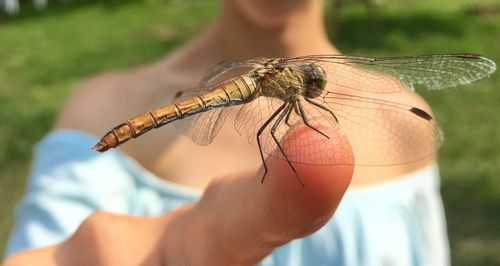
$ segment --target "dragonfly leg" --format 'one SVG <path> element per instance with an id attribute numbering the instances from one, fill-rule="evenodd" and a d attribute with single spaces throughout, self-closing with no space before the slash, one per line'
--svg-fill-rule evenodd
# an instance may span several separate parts
<path id="1" fill-rule="evenodd" d="M 329 139 L 329 137 L 318 129 L 309 124 L 309 122 L 305 112 L 302 105 L 298 100 L 296 103 L 298 106 L 299 111 L 303 121 L 305 125 L 314 130 L 328 139 Z"/>
<path id="2" fill-rule="evenodd" d="M 289 126 L 291 126 L 290 122 L 289 124 L 289 119 L 293 110 L 294 109 L 290 108 L 289 109 L 287 112 L 285 120 L 285 124 Z"/>
<path id="3" fill-rule="evenodd" d="M 318 103 L 314 101 L 307 97 L 304 97 L 305 100 L 310 103 L 330 113 L 334 118 L 337 124 L 339 122 L 336 116 L 332 110 L 331 110 L 327 107 L 320 103 Z"/>
<path id="4" fill-rule="evenodd" d="M 265 160 L 263 152 L 262 145 L 260 139 L 261 134 L 274 118 L 289 104 L 285 102 L 285 103 L 278 108 L 270 117 L 269 119 L 264 122 L 264 123 L 260 128 L 257 133 L 257 142 L 259 149 L 260 155 L 263 163 L 264 169 L 264 173 L 261 180 L 261 183 L 263 183 L 268 170 Z"/>
<path id="5" fill-rule="evenodd" d="M 289 109 L 291 110 L 292 105 L 288 105 L 287 107 L 288 109 L 281 113 L 281 114 L 273 125 L 271 129 L 271 135 L 287 162 L 292 169 L 301 185 L 305 188 L 305 184 L 302 181 L 295 168 L 289 159 L 276 136 L 275 137 L 275 132 L 277 128 L 284 118 Z"/>

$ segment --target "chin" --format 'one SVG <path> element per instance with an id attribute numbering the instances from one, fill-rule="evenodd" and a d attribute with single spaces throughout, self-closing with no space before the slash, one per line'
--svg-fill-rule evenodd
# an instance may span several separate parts
<path id="1" fill-rule="evenodd" d="M 278 27 L 286 23 L 291 16 L 303 9 L 306 4 L 311 1 L 319 1 L 317 0 L 227 0 L 236 3 L 243 14 L 255 24 L 264 27 Z"/>

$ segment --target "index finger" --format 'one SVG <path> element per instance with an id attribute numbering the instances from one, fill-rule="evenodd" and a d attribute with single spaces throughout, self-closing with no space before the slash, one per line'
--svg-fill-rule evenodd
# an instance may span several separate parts
<path id="1" fill-rule="evenodd" d="M 214 264 L 234 262 L 251 265 L 257 263 L 279 246 L 289 241 L 312 233 L 317 230 L 329 220 L 333 214 L 350 182 L 353 171 L 353 157 L 352 152 L 346 155 L 351 163 L 335 164 L 319 166 L 315 165 L 294 163 L 295 168 L 307 185 L 303 187 L 296 179 L 295 174 L 286 161 L 272 157 L 267 158 L 269 172 L 264 184 L 260 183 L 261 172 L 257 175 L 249 173 L 221 178 L 211 184 L 200 201 L 187 211 L 172 225 L 177 224 L 180 232 L 190 231 L 195 233 L 187 234 L 176 234 L 180 238 L 188 238 L 180 241 L 174 236 L 175 242 L 170 242 L 186 252 L 190 258 L 197 263 L 209 261 Z M 318 149 L 337 147 L 344 150 L 351 150 L 347 139 L 337 132 L 330 133 L 330 140 L 310 130 L 299 129 L 293 134 L 288 135 L 285 143 L 296 138 L 308 138 L 308 145 L 320 145 Z M 284 150 L 291 153 L 305 151 L 299 147 L 295 150 Z M 184 243 L 184 248 L 179 247 L 179 243 Z M 194 255 L 201 255 L 194 259 Z"/>

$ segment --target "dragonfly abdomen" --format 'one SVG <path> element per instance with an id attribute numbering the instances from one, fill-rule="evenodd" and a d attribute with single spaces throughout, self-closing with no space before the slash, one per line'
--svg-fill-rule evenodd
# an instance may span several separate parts
<path id="1" fill-rule="evenodd" d="M 231 82 L 226 84 L 207 93 L 168 105 L 151 111 L 130 119 L 123 123 L 115 127 L 102 137 L 100 141 L 93 147 L 93 150 L 103 152 L 111 148 L 114 148 L 133 138 L 135 138 L 145 133 L 154 128 L 157 128 L 177 120 L 202 112 L 208 111 L 214 108 L 232 105 L 242 104 L 252 97 L 256 90 L 255 83 L 253 79 L 245 75 L 237 78 Z"/>
<path id="2" fill-rule="evenodd" d="M 92 149 L 101 152 L 103 152 L 111 148 L 114 148 L 133 138 L 135 138 L 145 133 L 154 128 L 156 128 L 178 119 L 179 117 L 174 105 L 169 105 L 162 108 L 159 108 L 127 120 L 128 121 L 115 127 L 105 134 L 101 139 Z"/>

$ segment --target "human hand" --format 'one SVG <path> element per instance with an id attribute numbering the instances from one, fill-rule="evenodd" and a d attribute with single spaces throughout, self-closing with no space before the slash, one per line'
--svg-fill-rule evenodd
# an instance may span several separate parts
<path id="1" fill-rule="evenodd" d="M 286 161 L 270 157 L 266 160 L 269 170 L 265 181 L 262 185 L 254 173 L 242 173 L 216 179 L 209 186 L 199 201 L 158 217 L 136 217 L 106 213 L 95 213 L 85 220 L 72 237 L 58 245 L 22 252 L 14 255 L 6 261 L 4 265 L 31 265 L 34 261 L 38 265 L 177 265 L 253 265 L 259 262 L 276 248 L 294 239 L 306 236 L 316 231 L 331 218 L 349 184 L 353 171 L 352 165 L 328 166 L 312 165 L 293 163 L 307 187 L 302 187 L 291 170 Z M 341 147 L 345 150 L 351 150 L 347 140 L 342 136 L 329 134 L 336 147 Z M 306 136 L 313 140 L 309 145 L 324 143 L 324 137 L 317 135 Z M 300 137 L 300 134 L 317 134 L 303 132 L 290 137 Z M 353 160 L 351 152 L 349 159 Z"/>

